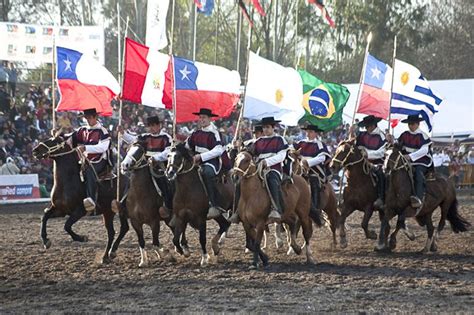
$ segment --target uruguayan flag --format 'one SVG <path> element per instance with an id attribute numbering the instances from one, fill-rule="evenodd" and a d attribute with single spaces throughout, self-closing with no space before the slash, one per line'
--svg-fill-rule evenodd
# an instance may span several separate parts
<path id="1" fill-rule="evenodd" d="M 409 115 L 413 115 L 420 114 L 424 119 L 430 132 L 431 132 L 433 119 L 434 114 L 438 112 L 442 99 L 438 96 L 430 89 L 428 81 L 424 78 L 419 70 L 415 67 L 402 61 L 396 59 L 394 67 L 394 78 L 392 94 L 391 114 L 391 118 L 404 118 Z"/>

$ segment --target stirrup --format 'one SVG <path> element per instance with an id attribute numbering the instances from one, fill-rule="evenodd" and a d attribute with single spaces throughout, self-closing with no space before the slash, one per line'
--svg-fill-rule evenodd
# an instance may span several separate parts
<path id="1" fill-rule="evenodd" d="M 89 212 L 89 213 L 94 211 L 96 207 L 96 205 L 92 198 L 88 197 L 83 200 L 83 204 L 86 211 Z"/>
<path id="2" fill-rule="evenodd" d="M 209 209 L 207 216 L 207 219 L 214 219 L 222 215 L 225 211 L 225 210 L 220 207 L 216 206 L 211 206 Z"/>
<path id="3" fill-rule="evenodd" d="M 238 223 L 240 222 L 240 218 L 237 212 L 238 211 L 234 212 L 231 216 L 228 216 L 228 218 L 226 218 L 229 223 L 239 224 Z"/>
<path id="4" fill-rule="evenodd" d="M 271 223 L 280 223 L 281 221 L 282 216 L 281 215 L 277 210 L 271 210 L 270 214 L 268 216 L 268 222 Z"/>
<path id="5" fill-rule="evenodd" d="M 411 207 L 415 209 L 421 209 L 421 208 L 423 204 L 421 200 L 416 196 L 410 196 L 410 199 Z M 419 210 L 417 210 L 417 213 L 419 213 Z"/>

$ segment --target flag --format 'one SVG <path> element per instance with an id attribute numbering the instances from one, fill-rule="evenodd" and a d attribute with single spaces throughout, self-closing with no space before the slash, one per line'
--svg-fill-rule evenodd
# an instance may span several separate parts
<path id="1" fill-rule="evenodd" d="M 166 33 L 166 22 L 167 14 L 169 6 L 169 0 L 149 0 L 147 3 L 147 10 L 146 33 L 146 45 L 154 50 L 159 50 L 165 48 L 168 44 Z"/>
<path id="2" fill-rule="evenodd" d="M 61 97 L 56 111 L 67 111 L 71 110 L 78 111 L 93 108 L 103 116 L 108 116 L 112 115 L 111 100 L 120 93 L 120 85 L 111 73 L 97 61 L 92 57 L 83 54 L 78 51 L 57 46 L 56 76 L 59 92 Z"/>
<path id="3" fill-rule="evenodd" d="M 301 105 L 303 98 L 302 79 L 296 70 L 292 68 L 288 68 L 261 57 L 251 51 L 249 61 L 248 76 L 248 80 L 246 88 L 245 107 L 243 116 L 250 119 L 259 119 L 269 116 L 274 116 L 276 119 L 281 120 L 283 125 L 292 126 L 297 125 L 299 120 L 306 113 Z"/>
<path id="4" fill-rule="evenodd" d="M 265 16 L 266 14 L 263 9 L 263 8 L 260 3 L 259 0 L 252 0 L 252 2 L 254 6 L 257 11 L 261 16 Z"/>
<path id="5" fill-rule="evenodd" d="M 168 68 L 170 57 L 146 46 L 140 44 L 128 38 L 126 39 L 124 73 L 122 99 L 149 106 L 161 108 L 165 107 L 162 100 L 165 87 L 165 73 Z"/>
<path id="6" fill-rule="evenodd" d="M 323 2 L 323 0 L 309 0 L 307 1 L 311 4 L 314 4 L 320 9 L 323 16 L 326 21 L 330 26 L 330 27 L 335 28 L 336 26 L 335 22 L 332 19 L 327 11 L 327 10 Z"/>
<path id="7" fill-rule="evenodd" d="M 392 68 L 386 64 L 369 54 L 368 53 L 364 76 L 364 80 L 362 88 L 359 106 L 357 112 L 382 118 L 383 119 L 388 119 L 390 104 L 390 94 L 392 74 Z"/>
<path id="8" fill-rule="evenodd" d="M 243 1 L 244 0 L 238 0 L 238 4 L 241 9 L 243 14 L 246 18 L 251 26 L 253 27 L 253 22 L 249 14 L 245 4 Z"/>
<path id="9" fill-rule="evenodd" d="M 433 126 L 433 115 L 439 111 L 439 107 L 443 99 L 434 93 L 431 89 L 428 82 L 417 68 L 405 62 L 396 59 L 394 67 L 394 78 L 392 94 L 392 104 L 391 109 L 392 117 L 397 118 L 404 118 L 409 115 L 414 115 L 418 114 L 422 116 L 430 132 Z"/>
<path id="10" fill-rule="evenodd" d="M 343 110 L 349 98 L 350 94 L 347 88 L 339 84 L 325 82 L 309 73 L 303 70 L 298 70 L 298 71 L 303 83 L 303 93 L 304 93 L 302 105 L 306 113 L 303 119 L 314 125 L 316 125 L 325 131 L 329 131 L 342 124 L 342 116 Z"/>
<path id="11" fill-rule="evenodd" d="M 200 9 L 201 9 L 203 5 L 202 4 L 203 0 L 194 0 L 194 2 L 197 8 Z"/>
<path id="12" fill-rule="evenodd" d="M 207 16 L 210 16 L 212 13 L 214 6 L 214 0 L 202 0 L 200 1 L 201 5 L 201 8 L 198 7 L 197 10 L 198 12 L 203 14 Z"/>
<path id="13" fill-rule="evenodd" d="M 200 108 L 208 108 L 220 118 L 227 117 L 232 113 L 240 97 L 240 86 L 241 82 L 239 73 L 235 70 L 231 71 L 222 67 L 192 61 L 177 57 L 173 57 L 173 60 L 166 74 L 166 86 L 174 86 L 175 90 L 176 112 L 176 119 L 177 123 L 196 121 L 199 117 L 191 113 L 198 112 Z M 165 94 L 163 99 L 167 108 L 172 109 L 172 94 L 168 93 L 169 89 L 165 88 Z"/>

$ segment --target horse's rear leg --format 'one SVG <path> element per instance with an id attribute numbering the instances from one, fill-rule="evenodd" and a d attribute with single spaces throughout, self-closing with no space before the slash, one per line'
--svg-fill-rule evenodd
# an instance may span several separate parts
<path id="1" fill-rule="evenodd" d="M 219 229 L 216 235 L 212 238 L 211 243 L 212 249 L 215 256 L 219 255 L 220 249 L 219 245 L 219 241 L 222 235 L 226 232 L 230 225 L 230 223 L 222 216 L 220 216 L 215 219 L 219 226 Z"/>
<path id="2" fill-rule="evenodd" d="M 109 252 L 109 258 L 113 259 L 114 258 L 116 257 L 116 252 L 121 242 L 128 231 L 129 229 L 129 225 L 127 216 L 124 212 L 124 211 L 119 212 L 120 226 L 119 234 L 117 238 L 113 243 L 111 248 Z"/>
<path id="3" fill-rule="evenodd" d="M 299 229 L 299 224 L 297 224 L 296 219 L 292 222 L 287 222 L 290 231 L 289 232 L 289 243 L 290 247 L 287 253 L 289 256 L 292 252 L 292 250 L 298 255 L 300 255 L 302 251 L 300 246 L 296 243 L 296 239 L 297 233 Z"/>
<path id="4" fill-rule="evenodd" d="M 315 261 L 312 254 L 310 243 L 311 238 L 313 233 L 313 229 L 312 222 L 310 217 L 307 217 L 305 220 L 301 221 L 302 228 L 303 232 L 303 236 L 305 240 L 305 248 L 306 252 L 307 264 L 311 264 L 309 265 L 315 264 Z"/>
<path id="5" fill-rule="evenodd" d="M 40 236 L 41 236 L 44 248 L 46 249 L 50 248 L 51 244 L 51 242 L 47 237 L 47 222 L 50 218 L 54 216 L 54 212 L 55 210 L 54 206 L 51 205 L 50 207 L 45 209 L 43 216 L 41 220 Z"/>
<path id="6" fill-rule="evenodd" d="M 137 235 L 139 246 L 141 257 L 140 264 L 139 262 L 139 267 L 146 267 L 148 264 L 148 259 L 147 254 L 145 248 L 145 242 L 143 232 L 143 228 L 142 224 L 133 219 L 131 219 L 131 223 Z"/>
<path id="7" fill-rule="evenodd" d="M 366 208 L 364 212 L 364 216 L 362 222 L 361 221 L 361 226 L 363 229 L 365 233 L 366 238 L 376 240 L 377 238 L 377 233 L 373 230 L 369 230 L 368 225 L 373 213 L 373 207 L 371 206 L 367 208 Z"/>
<path id="8" fill-rule="evenodd" d="M 330 229 L 332 233 L 333 242 L 332 243 L 331 247 L 333 250 L 336 249 L 337 243 L 337 239 L 336 235 L 337 227 L 338 216 L 337 207 L 335 206 L 333 207 L 328 207 L 323 211 L 327 214 L 330 225 Z"/>
<path id="9" fill-rule="evenodd" d="M 207 252 L 206 243 L 207 242 L 206 235 L 206 221 L 204 221 L 199 228 L 199 240 L 201 247 L 201 260 L 200 264 L 202 268 L 208 265 L 209 260 L 209 256 Z"/>
<path id="10" fill-rule="evenodd" d="M 279 223 L 275 223 L 275 244 L 277 249 L 278 249 L 282 248 L 284 244 L 283 235 L 283 234 L 285 231 L 283 224 Z M 265 244 L 264 249 L 266 246 L 266 236 L 265 239 Z"/>
<path id="11" fill-rule="evenodd" d="M 431 213 L 427 215 L 426 214 L 425 221 L 428 234 L 428 235 L 425 247 L 423 249 L 421 252 L 424 253 L 428 253 L 430 250 L 434 241 L 434 227 L 432 221 L 432 213 Z"/>
<path id="12" fill-rule="evenodd" d="M 103 254 L 101 261 L 101 263 L 106 263 L 110 262 L 109 254 L 112 244 L 114 240 L 115 232 L 113 222 L 114 216 L 114 212 L 110 211 L 109 212 L 105 212 L 103 215 L 104 224 L 106 228 L 107 232 L 108 239 L 106 248 Z"/>
<path id="13" fill-rule="evenodd" d="M 456 201 L 448 200 L 450 201 L 446 200 L 440 204 L 441 211 L 441 215 L 439 223 L 434 235 L 433 241 L 431 245 L 430 251 L 432 252 L 436 252 L 438 248 L 437 247 L 437 241 L 439 237 L 440 234 L 444 228 L 446 224 L 447 215 L 450 207 L 452 203 Z"/>
<path id="14" fill-rule="evenodd" d="M 261 243 L 263 236 L 265 228 L 265 223 L 260 223 L 262 224 L 257 225 L 256 232 L 256 237 L 254 241 L 254 254 L 253 265 L 256 269 L 258 266 L 258 262 L 260 257 L 263 267 L 265 267 L 268 265 L 268 256 L 262 251 L 261 247 Z"/>
<path id="15" fill-rule="evenodd" d="M 79 209 L 72 213 L 66 221 L 64 226 L 64 230 L 69 234 L 74 241 L 82 242 L 86 242 L 88 241 L 88 237 L 86 236 L 82 236 L 75 233 L 72 229 L 72 225 L 73 225 L 81 218 L 85 215 L 85 210 Z"/>
<path id="16" fill-rule="evenodd" d="M 344 202 L 342 206 L 342 211 L 337 224 L 338 230 L 339 228 L 340 244 L 341 248 L 346 248 L 348 245 L 346 233 L 346 225 L 345 220 L 346 222 L 347 217 L 355 211 L 355 208 L 352 207 L 348 205 Z"/>

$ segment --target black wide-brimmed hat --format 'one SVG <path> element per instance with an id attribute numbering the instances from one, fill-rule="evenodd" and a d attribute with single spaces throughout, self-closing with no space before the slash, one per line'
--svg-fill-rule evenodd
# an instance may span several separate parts
<path id="1" fill-rule="evenodd" d="M 365 117 L 364 117 L 362 121 L 358 123 L 359 127 L 366 127 L 371 125 L 375 125 L 382 120 L 382 118 L 376 117 L 373 115 L 369 115 Z"/>
<path id="2" fill-rule="evenodd" d="M 253 133 L 259 132 L 263 132 L 263 128 L 262 125 L 258 124 L 256 125 L 255 125 L 253 129 Z"/>
<path id="3" fill-rule="evenodd" d="M 262 118 L 260 122 L 258 124 L 262 126 L 267 125 L 274 125 L 282 121 L 280 120 L 275 120 L 273 116 L 269 117 L 266 117 Z"/>
<path id="4" fill-rule="evenodd" d="M 147 117 L 146 122 L 148 126 L 154 124 L 160 124 L 160 120 L 159 120 L 158 116 L 149 116 L 151 117 Z"/>
<path id="5" fill-rule="evenodd" d="M 324 130 L 323 130 L 317 126 L 315 125 L 309 125 L 309 124 L 300 128 L 303 130 L 311 130 L 317 132 L 324 132 Z"/>
<path id="6" fill-rule="evenodd" d="M 206 115 L 210 117 L 218 117 L 218 115 L 214 114 L 211 109 L 205 108 L 200 108 L 199 112 L 195 112 L 192 114 L 197 115 Z"/>
<path id="7" fill-rule="evenodd" d="M 414 123 L 419 122 L 425 120 L 417 114 L 418 115 L 410 115 L 405 119 L 400 122 L 404 123 Z"/>
<path id="8" fill-rule="evenodd" d="M 94 115 L 92 116 L 97 116 L 97 112 L 95 108 L 90 108 L 92 109 L 87 109 L 83 111 L 83 116 Z"/>

